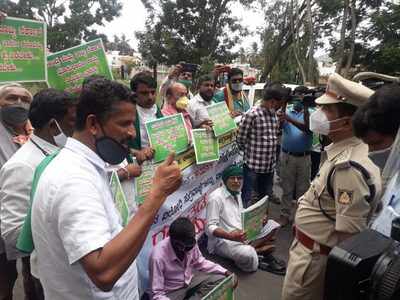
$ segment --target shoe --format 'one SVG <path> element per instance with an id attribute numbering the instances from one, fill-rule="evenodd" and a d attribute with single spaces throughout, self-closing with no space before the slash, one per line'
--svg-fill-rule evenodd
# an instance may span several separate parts
<path id="1" fill-rule="evenodd" d="M 289 225 L 290 221 L 288 217 L 283 215 L 280 215 L 280 217 L 278 223 L 282 226 L 280 227 L 284 227 L 288 225 Z"/>
<path id="2" fill-rule="evenodd" d="M 271 194 L 270 201 L 273 203 L 279 205 L 281 204 L 280 198 L 274 194 L 272 196 Z"/>
<path id="3" fill-rule="evenodd" d="M 286 263 L 282 260 L 276 258 L 271 254 L 264 256 L 263 257 L 259 263 L 259 269 L 272 273 L 276 275 L 284 276 L 286 273 Z"/>

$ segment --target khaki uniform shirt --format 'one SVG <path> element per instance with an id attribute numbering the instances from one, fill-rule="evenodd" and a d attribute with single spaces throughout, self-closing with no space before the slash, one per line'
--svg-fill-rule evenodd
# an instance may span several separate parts
<path id="1" fill-rule="evenodd" d="M 299 200 L 295 221 L 297 228 L 319 243 L 333 248 L 339 241 L 337 231 L 345 233 L 354 234 L 359 232 L 366 228 L 369 220 L 380 198 L 381 186 L 380 169 L 372 163 L 368 156 L 368 146 L 355 137 L 354 137 L 329 145 L 324 153 L 322 153 L 320 169 L 308 190 Z M 349 164 L 350 160 L 358 163 L 363 166 L 370 175 L 372 183 L 375 185 L 376 191 L 374 199 L 369 203 L 366 199 L 370 194 L 370 190 L 362 173 L 357 169 Z M 327 182 L 329 173 L 334 166 L 335 170 L 331 178 L 331 184 L 334 194 L 334 200 L 327 190 Z M 335 222 L 327 218 L 322 212 L 320 208 L 318 198 L 322 207 L 328 215 L 336 219 Z"/>

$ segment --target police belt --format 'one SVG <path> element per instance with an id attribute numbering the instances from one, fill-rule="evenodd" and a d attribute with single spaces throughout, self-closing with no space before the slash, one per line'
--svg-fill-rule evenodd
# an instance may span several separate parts
<path id="1" fill-rule="evenodd" d="M 282 147 L 282 152 L 287 153 L 285 154 L 291 155 L 297 157 L 303 157 L 311 154 L 311 151 L 297 152 L 292 152 L 287 150 L 283 148 Z"/>
<path id="2" fill-rule="evenodd" d="M 314 249 L 315 244 L 319 245 L 319 253 L 326 256 L 330 254 L 331 248 L 315 241 L 307 235 L 301 231 L 295 226 L 293 228 L 296 239 L 305 247 L 312 251 L 316 250 Z"/>

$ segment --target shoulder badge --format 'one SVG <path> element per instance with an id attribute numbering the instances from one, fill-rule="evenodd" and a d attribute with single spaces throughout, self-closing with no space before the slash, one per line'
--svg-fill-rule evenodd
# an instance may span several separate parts
<path id="1" fill-rule="evenodd" d="M 343 190 L 339 190 L 339 197 L 338 201 L 340 204 L 347 205 L 351 204 L 353 196 L 353 192 L 351 191 Z"/>

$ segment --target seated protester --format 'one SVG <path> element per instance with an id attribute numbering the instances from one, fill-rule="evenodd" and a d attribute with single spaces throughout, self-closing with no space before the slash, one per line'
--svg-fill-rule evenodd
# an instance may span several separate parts
<path id="1" fill-rule="evenodd" d="M 152 120 L 164 117 L 156 104 L 156 95 L 157 81 L 147 72 L 140 72 L 133 77 L 130 82 L 130 86 L 136 99 L 136 112 L 135 125 L 136 135 L 135 139 L 129 142 L 129 146 L 132 150 L 131 151 L 136 158 L 139 164 L 146 160 L 152 159 L 154 155 L 154 150 L 150 148 L 149 139 L 145 127 L 145 123 Z"/>
<path id="2" fill-rule="evenodd" d="M 180 83 L 173 83 L 168 87 L 166 94 L 166 102 L 162 110 L 162 114 L 165 116 L 176 115 L 174 114 L 182 113 L 184 118 L 186 128 L 190 138 L 190 133 L 192 129 L 192 125 L 189 113 L 188 114 L 187 110 L 189 103 L 189 101 L 187 97 L 188 91 L 184 85 Z"/>
<path id="3" fill-rule="evenodd" d="M 179 188 L 181 181 L 181 174 L 172 154 L 155 170 L 151 189 L 146 199 L 126 226 L 122 228 L 122 216 L 112 194 L 106 164 L 118 164 L 124 160 L 128 151 L 128 141 L 135 138 L 135 123 L 136 107 L 128 88 L 117 82 L 104 79 L 98 80 L 83 88 L 77 107 L 75 131 L 72 138 L 68 138 L 66 145 L 51 161 L 44 161 L 40 167 L 44 169 L 37 183 L 36 191 L 32 199 L 31 219 L 33 240 L 37 257 L 37 270 L 42 283 L 46 299 L 70 300 L 91 299 L 139 299 L 137 271 L 135 260 L 141 249 L 155 216 L 167 197 Z"/>
<path id="4" fill-rule="evenodd" d="M 248 244 L 246 242 L 246 235 L 243 231 L 241 216 L 241 211 L 243 207 L 241 196 L 241 191 L 243 180 L 243 168 L 235 165 L 231 165 L 224 170 L 222 176 L 224 184 L 211 193 L 208 198 L 207 211 L 207 227 L 206 231 L 209 238 L 208 245 L 209 252 L 228 258 L 234 261 L 238 268 L 246 272 L 255 272 L 259 266 L 264 270 L 280 275 L 284 275 L 285 271 L 285 264 L 281 261 L 273 257 L 271 253 L 274 247 L 270 242 L 273 238 L 276 230 L 265 236 L 260 236 L 260 238 Z M 261 261 L 259 261 L 258 253 L 260 256 Z"/>
<path id="5" fill-rule="evenodd" d="M 198 94 L 196 95 L 189 101 L 188 112 L 193 122 L 194 127 L 197 128 L 201 127 L 206 128 L 211 128 L 212 122 L 209 117 L 206 107 L 214 103 L 213 99 L 215 90 L 215 82 L 213 76 L 209 75 L 204 75 L 199 78 L 198 83 Z"/>
<path id="6" fill-rule="evenodd" d="M 3 165 L 0 171 L 0 197 L 1 209 L 0 213 L 1 225 L 1 235 L 4 240 L 6 249 L 7 259 L 10 260 L 22 259 L 22 271 L 24 275 L 24 286 L 27 299 L 43 299 L 43 292 L 39 281 L 31 276 L 30 265 L 30 254 L 18 251 L 16 247 L 17 241 L 19 235 L 30 205 L 30 195 L 35 169 L 45 157 L 57 151 L 66 144 L 67 137 L 72 135 L 75 122 L 76 104 L 76 100 L 71 94 L 51 89 L 46 89 L 37 93 L 34 97 L 29 110 L 29 118 L 35 130 L 28 141 Z"/>
<path id="7" fill-rule="evenodd" d="M 238 68 L 231 68 L 228 74 L 228 84 L 221 90 L 216 93 L 214 97 L 214 102 L 221 102 L 225 101 L 231 113 L 232 117 L 238 116 L 246 112 L 250 109 L 250 106 L 246 96 L 243 91 L 243 71 Z"/>
<path id="8" fill-rule="evenodd" d="M 178 218 L 170 225 L 169 232 L 169 237 L 158 243 L 152 250 L 150 257 L 150 275 L 151 299 L 156 300 L 168 300 L 199 299 L 205 296 L 209 292 L 222 280 L 231 273 L 221 266 L 204 258 L 200 251 L 195 238 L 195 230 L 194 226 L 190 220 L 186 218 Z"/>
<path id="9" fill-rule="evenodd" d="M 171 68 L 168 75 L 163 81 L 161 84 L 160 89 L 160 94 L 163 100 L 163 105 L 164 105 L 166 101 L 167 91 L 168 89 L 173 83 L 178 82 L 183 84 L 187 87 L 188 91 L 188 98 L 191 99 L 193 98 L 193 95 L 190 90 L 191 87 L 193 82 L 193 73 L 187 70 L 184 70 L 184 67 L 180 64 L 178 64 Z"/>
<path id="10" fill-rule="evenodd" d="M 30 92 L 17 83 L 11 83 L 0 86 L 0 169 L 29 137 L 31 127 L 28 118 L 28 111 L 32 98 Z M 16 260 L 7 260 L 4 243 L 0 236 L 0 299 L 12 299 L 13 288 L 18 275 L 16 265 Z"/>
<path id="11" fill-rule="evenodd" d="M 400 125 L 400 86 L 396 84 L 390 84 L 379 89 L 369 98 L 368 102 L 359 108 L 354 115 L 352 119 L 354 134 L 369 146 L 369 158 L 383 171 L 384 167 L 389 156 Z"/>

